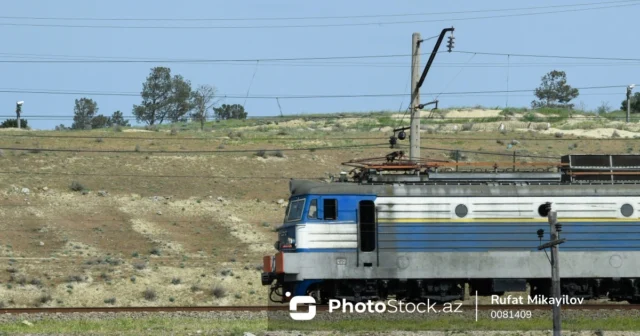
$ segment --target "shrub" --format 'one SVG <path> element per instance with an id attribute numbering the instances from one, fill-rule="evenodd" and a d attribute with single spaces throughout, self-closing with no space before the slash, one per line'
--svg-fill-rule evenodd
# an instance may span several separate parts
<path id="1" fill-rule="evenodd" d="M 175 300 L 175 298 L 171 297 L 169 299 L 170 302 L 174 302 Z"/>
<path id="2" fill-rule="evenodd" d="M 218 147 L 218 149 L 225 149 L 225 148 L 224 144 L 220 144 Z"/>
<path id="3" fill-rule="evenodd" d="M 85 190 L 85 188 L 80 182 L 76 181 L 72 181 L 71 186 L 70 184 L 70 189 L 73 191 L 81 191 Z"/>
<path id="4" fill-rule="evenodd" d="M 276 134 L 279 135 L 284 136 L 288 135 L 288 131 L 287 133 L 286 130 L 281 130 Z"/>
<path id="5" fill-rule="evenodd" d="M 178 133 L 178 129 L 173 127 L 172 127 L 170 131 L 170 135 L 177 135 Z"/>
<path id="6" fill-rule="evenodd" d="M 43 294 L 38 298 L 38 302 L 42 304 L 45 304 L 51 301 L 52 299 L 51 295 L 47 294 Z"/>
<path id="7" fill-rule="evenodd" d="M 266 158 L 267 156 L 267 152 L 264 150 L 260 150 L 256 152 L 256 156 Z"/>
<path id="8" fill-rule="evenodd" d="M 474 125 L 473 123 L 466 123 L 462 125 L 462 131 L 471 131 Z"/>
<path id="9" fill-rule="evenodd" d="M 114 297 L 110 298 L 104 299 L 104 303 L 107 304 L 112 304 L 112 305 L 116 303 L 116 299 L 117 298 Z"/>
<path id="10" fill-rule="evenodd" d="M 227 290 L 222 286 L 218 284 L 217 284 L 213 286 L 211 290 L 211 295 L 215 297 L 216 298 L 222 298 L 226 297 L 227 294 Z"/>
<path id="11" fill-rule="evenodd" d="M 137 143 L 134 149 L 135 151 L 136 152 L 140 152 L 140 147 Z"/>
<path id="12" fill-rule="evenodd" d="M 135 276 L 131 276 L 130 279 L 131 282 L 135 283 L 136 281 L 136 277 Z"/>
<path id="13" fill-rule="evenodd" d="M 4 301 L 0 301 L 0 309 L 4 308 L 5 306 L 5 305 Z"/>
<path id="14" fill-rule="evenodd" d="M 284 153 L 280 150 L 278 150 L 273 154 L 277 157 L 283 158 L 285 156 Z"/>
<path id="15" fill-rule="evenodd" d="M 103 138 L 99 137 L 100 138 L 96 138 L 95 141 L 95 142 L 100 143 L 102 143 L 104 141 Z"/>
<path id="16" fill-rule="evenodd" d="M 159 248 L 155 247 L 157 248 L 154 248 L 149 252 L 153 255 L 159 256 L 161 252 Z"/>
<path id="17" fill-rule="evenodd" d="M 171 280 L 171 284 L 176 285 L 177 285 L 181 283 L 181 279 L 179 278 L 175 278 L 175 277 Z"/>
<path id="18" fill-rule="evenodd" d="M 122 132 L 123 130 L 122 131 L 122 126 L 120 125 L 116 125 L 118 124 L 115 125 L 111 128 L 113 128 L 113 131 L 118 132 Z"/>
<path id="19" fill-rule="evenodd" d="M 239 293 L 237 293 L 233 296 L 237 299 L 241 299 L 242 297 L 243 296 Z"/>
<path id="20" fill-rule="evenodd" d="M 36 286 L 40 286 L 42 285 L 42 281 L 40 279 L 34 278 L 30 281 L 30 284 Z"/>
<path id="21" fill-rule="evenodd" d="M 139 257 L 139 253 L 136 251 L 132 253 L 132 257 L 136 258 Z"/>
<path id="22" fill-rule="evenodd" d="M 244 135 L 240 132 L 233 132 L 233 131 L 228 133 L 228 137 L 232 139 L 236 139 L 237 138 L 241 139 L 243 136 Z"/>
<path id="23" fill-rule="evenodd" d="M 153 289 L 148 288 L 143 292 L 143 296 L 146 300 L 151 301 L 155 300 L 157 298 L 157 294 L 155 290 Z"/>
<path id="24" fill-rule="evenodd" d="M 70 275 L 67 280 L 69 282 L 82 282 L 86 279 L 81 275 Z"/>
<path id="25" fill-rule="evenodd" d="M 192 285 L 190 289 L 192 293 L 193 292 L 197 292 L 202 290 L 201 289 L 198 285 Z"/>
<path id="26" fill-rule="evenodd" d="M 0 128 L 17 128 L 17 119 L 13 118 L 14 119 L 8 119 L 4 121 L 0 124 Z M 21 118 L 20 123 L 21 121 L 21 128 L 28 128 L 28 120 L 24 119 Z"/>
<path id="27" fill-rule="evenodd" d="M 138 270 L 143 270 L 148 266 L 144 263 L 136 263 L 132 265 L 134 266 L 133 267 Z"/>

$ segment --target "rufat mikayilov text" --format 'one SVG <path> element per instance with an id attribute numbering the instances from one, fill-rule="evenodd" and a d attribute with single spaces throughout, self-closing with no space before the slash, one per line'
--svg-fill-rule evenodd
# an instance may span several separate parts
<path id="1" fill-rule="evenodd" d="M 406 302 L 392 299 L 385 302 L 379 301 L 371 301 L 354 303 L 348 302 L 344 299 L 340 300 L 332 299 L 329 302 L 329 312 L 339 311 L 343 313 L 446 313 L 462 313 L 462 303 L 444 303 L 439 305 L 435 302 L 430 301 L 417 303 L 411 302 Z"/>
<path id="2" fill-rule="evenodd" d="M 542 295 L 530 295 L 525 297 L 521 296 L 509 295 L 501 297 L 497 295 L 491 295 L 491 304 L 494 305 L 558 305 L 556 306 L 565 305 L 579 305 L 584 302 L 584 298 L 572 298 L 567 295 L 563 295 L 559 298 L 549 297 Z"/>

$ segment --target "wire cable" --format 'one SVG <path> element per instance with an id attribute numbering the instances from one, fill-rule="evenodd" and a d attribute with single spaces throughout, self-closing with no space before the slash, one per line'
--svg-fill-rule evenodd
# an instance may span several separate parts
<path id="1" fill-rule="evenodd" d="M 23 171 L 0 171 L 0 174 L 32 175 L 61 176 L 82 176 L 105 177 L 139 178 L 157 178 L 206 179 L 218 179 L 241 180 L 280 180 L 301 179 L 316 180 L 325 179 L 328 177 L 297 177 L 275 176 L 235 176 L 213 175 L 172 175 L 152 174 L 154 175 L 146 174 L 104 174 L 72 172 L 45 172 Z"/>
<path id="2" fill-rule="evenodd" d="M 101 141 L 116 140 L 136 140 L 159 141 L 165 140 L 175 142 L 182 140 L 189 141 L 227 141 L 229 139 L 189 137 L 180 138 L 174 137 L 138 137 L 116 136 L 78 136 L 56 135 L 24 134 L 12 134 L 0 133 L 0 138 L 41 138 L 54 139 L 58 138 L 65 139 L 76 139 L 80 140 L 89 139 L 101 139 Z M 421 136 L 421 139 L 429 140 L 448 141 L 506 141 L 510 140 L 527 141 L 575 141 L 579 142 L 586 141 L 623 141 L 638 140 L 635 138 L 577 138 L 537 138 L 515 137 L 508 136 L 518 133 L 514 132 L 501 138 L 491 137 L 464 137 L 460 134 L 454 137 L 444 136 Z M 292 141 L 299 142 L 310 141 L 314 142 L 321 141 L 344 141 L 348 140 L 353 141 L 381 140 L 384 136 L 372 136 L 370 137 L 334 137 L 330 138 L 310 137 L 291 137 L 287 138 L 279 137 L 243 138 L 242 141 Z M 427 120 L 427 116 L 420 119 Z"/>
<path id="3" fill-rule="evenodd" d="M 629 4 L 621 4 L 588 8 L 583 8 L 526 13 L 480 16 L 473 17 L 441 19 L 421 20 L 374 22 L 348 23 L 318 24 L 276 25 L 233 26 L 143 26 L 121 25 L 87 25 L 65 24 L 44 24 L 5 22 L 0 22 L 0 26 L 26 27 L 39 28 L 45 27 L 52 28 L 73 28 L 96 29 L 161 29 L 165 30 L 176 29 L 184 30 L 189 29 L 270 29 L 295 28 L 316 28 L 339 27 L 351 27 L 374 26 L 424 23 L 440 22 L 463 21 L 516 17 L 521 17 L 551 14 L 565 13 L 628 7 L 640 5 L 635 0 Z"/>
<path id="4" fill-rule="evenodd" d="M 217 96 L 221 98 L 254 99 L 317 99 L 340 98 L 371 98 L 394 97 L 403 97 L 410 96 L 410 93 L 379 93 L 377 94 L 345 94 L 323 95 L 314 94 L 298 95 L 260 95 L 248 96 L 245 94 L 220 94 Z M 0 93 L 21 93 L 40 94 L 63 95 L 85 95 L 108 96 L 126 96 L 139 97 L 141 93 L 131 92 L 107 92 L 93 91 L 71 90 L 35 89 L 5 88 L 0 88 Z M 492 94 L 534 92 L 536 89 L 519 89 L 517 90 L 498 90 L 476 91 L 440 92 L 421 92 L 422 94 L 431 95 L 461 95 Z M 623 85 L 592 86 L 588 87 L 576 87 L 577 89 L 582 90 L 617 88 L 625 88 L 629 85 Z"/>
<path id="5" fill-rule="evenodd" d="M 109 153 L 124 154 L 128 153 L 151 154 L 211 154 L 215 153 L 219 154 L 234 153 L 255 153 L 259 151 L 271 152 L 306 151 L 329 150 L 357 148 L 388 146 L 388 144 L 363 144 L 361 145 L 327 146 L 323 147 L 291 148 L 267 149 L 250 149 L 228 150 L 181 150 L 177 151 L 173 150 L 161 150 L 157 151 L 141 150 L 99 150 L 74 148 L 34 148 L 6 147 L 0 147 L 3 150 L 9 150 L 28 151 L 37 153 L 40 152 L 65 152 L 88 153 Z"/>
<path id="6" fill-rule="evenodd" d="M 347 19 L 375 18 L 394 17 L 425 16 L 477 13 L 508 11 L 514 11 L 557 8 L 575 7 L 633 2 L 633 0 L 626 0 L 624 1 L 610 1 L 548 6 L 528 7 L 497 9 L 439 12 L 406 13 L 396 14 L 351 15 L 343 16 L 314 16 L 292 17 L 263 17 L 241 18 L 109 18 L 87 17 L 45 17 L 23 16 L 0 16 L 0 19 L 21 20 L 51 20 L 74 21 L 277 21 L 300 20 L 324 20 Z"/>
<path id="7" fill-rule="evenodd" d="M 520 57 L 541 58 L 548 58 L 571 59 L 596 60 L 619 61 L 632 61 L 636 62 L 640 61 L 640 58 L 623 58 L 603 57 L 581 56 L 569 56 L 549 55 L 531 54 L 501 53 L 489 52 L 467 51 L 459 51 L 453 50 L 452 52 L 456 53 L 465 54 L 476 54 L 480 55 L 501 56 Z"/>

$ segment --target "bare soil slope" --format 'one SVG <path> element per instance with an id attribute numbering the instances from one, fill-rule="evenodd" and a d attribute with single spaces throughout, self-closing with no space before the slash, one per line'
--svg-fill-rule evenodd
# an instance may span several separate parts
<path id="1" fill-rule="evenodd" d="M 78 132 L 30 131 L 4 131 L 0 136 L 0 247 L 0 304 L 8 307 L 47 306 L 266 304 L 267 292 L 260 284 L 261 256 L 273 253 L 274 229 L 282 220 L 285 207 L 277 201 L 288 197 L 288 179 L 293 178 L 325 179 L 346 169 L 341 163 L 357 158 L 380 157 L 390 152 L 387 141 L 390 134 L 379 131 L 385 123 L 347 119 L 348 123 L 297 121 L 259 126 L 238 125 L 234 130 L 218 127 L 215 131 L 149 132 L 82 131 Z M 487 161 L 510 161 L 514 150 L 521 155 L 557 156 L 569 153 L 636 153 L 638 147 L 631 134 L 623 133 L 630 138 L 611 138 L 612 131 L 574 136 L 570 132 L 553 129 L 511 127 L 503 134 L 498 131 L 499 121 L 463 130 L 464 123 L 441 125 L 427 121 L 423 136 L 423 157 L 450 160 L 453 150 L 493 152 L 501 155 L 463 154 L 462 160 Z M 520 160 L 548 160 L 527 157 Z M 556 132 L 565 132 L 561 139 Z"/>

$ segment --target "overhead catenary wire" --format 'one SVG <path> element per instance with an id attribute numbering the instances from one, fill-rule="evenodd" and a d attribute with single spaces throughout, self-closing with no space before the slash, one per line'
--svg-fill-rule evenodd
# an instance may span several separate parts
<path id="1" fill-rule="evenodd" d="M 410 54 L 379 54 L 377 55 L 364 55 L 342 56 L 324 56 L 302 57 L 269 58 L 237 59 L 229 58 L 231 59 L 149 59 L 123 58 L 113 59 L 115 58 L 86 59 L 93 56 L 85 56 L 85 59 L 60 59 L 28 60 L 8 60 L 0 59 L 0 63 L 156 63 L 160 62 L 165 63 L 216 63 L 247 62 L 252 64 L 255 62 L 280 62 L 303 61 L 318 61 L 337 60 L 360 59 L 368 59 L 410 57 Z"/>
<path id="2" fill-rule="evenodd" d="M 0 139 L 5 138 L 21 138 L 76 139 L 80 140 L 85 139 L 101 139 L 101 141 L 116 140 L 130 140 L 165 141 L 177 142 L 182 140 L 189 141 L 218 141 L 225 142 L 230 140 L 221 138 L 187 137 L 177 137 L 173 136 L 161 137 L 145 137 L 111 136 L 57 135 L 30 134 L 12 134 L 4 132 L 0 134 Z M 512 133 L 501 137 L 465 137 L 459 134 L 455 137 L 447 136 L 421 136 L 422 139 L 429 140 L 458 141 L 504 141 L 508 140 L 531 141 L 622 141 L 637 140 L 637 138 L 626 138 L 622 137 L 616 138 L 558 138 L 554 137 L 548 138 L 541 138 L 518 136 L 510 136 L 518 133 Z M 355 137 L 333 137 L 329 138 L 323 137 L 262 137 L 256 138 L 246 137 L 241 140 L 245 141 L 293 141 L 298 142 L 311 141 L 315 142 L 318 141 L 371 140 L 381 140 L 385 136 L 379 136 Z M 258 150 L 248 150 L 252 152 Z M 422 119 L 428 119 L 424 116 Z M 270 152 L 275 150 L 266 150 Z M 375 127 L 367 127 L 370 129 Z"/>
<path id="3" fill-rule="evenodd" d="M 343 116 L 293 115 L 273 116 L 257 117 L 248 120 L 285 122 L 293 120 L 302 119 L 308 121 L 328 119 L 368 119 L 386 117 L 391 116 L 388 114 L 386 115 L 354 116 Z M 422 117 L 419 119 L 435 121 L 433 125 L 444 124 L 448 122 L 440 122 L 437 120 L 452 120 L 452 122 L 462 122 L 466 120 L 497 121 L 508 120 L 509 117 L 505 115 L 498 115 L 496 116 L 475 116 L 453 117 L 442 116 L 437 119 L 426 117 Z M 538 117 L 538 122 L 544 122 L 548 120 L 561 119 L 602 120 L 623 120 L 627 117 L 619 116 L 613 116 L 607 115 L 605 116 L 593 114 L 591 115 L 577 114 L 569 116 L 550 115 L 542 117 Z M 63 121 L 73 119 L 72 115 L 30 115 L 28 119 L 43 120 L 58 120 Z M 370 129 L 376 126 L 355 126 L 352 128 L 361 129 Z M 14 118 L 16 115 L 0 115 L 0 118 Z M 127 120 L 135 120 L 136 116 L 122 116 Z M 632 121 L 640 121 L 640 116 L 632 117 Z M 520 113 L 536 112 L 536 110 L 524 110 Z M 534 121 L 521 121 L 524 122 L 536 122 Z M 253 126 L 260 126 L 259 123 Z M 208 119 L 212 121 L 216 119 Z M 4 135 L 0 134 L 0 137 Z"/>
<path id="4" fill-rule="evenodd" d="M 20 170 L 22 171 L 0 171 L 0 174 L 31 175 L 62 176 L 82 176 L 105 177 L 139 178 L 169 178 L 192 179 L 217 179 L 240 180 L 279 180 L 302 179 L 314 180 L 325 179 L 328 177 L 298 177 L 276 176 L 237 176 L 215 175 L 178 175 L 156 174 L 113 174 L 93 173 L 71 172 L 49 172 L 27 171 Z"/>
<path id="5" fill-rule="evenodd" d="M 306 67 L 310 66 L 329 67 L 352 67 L 356 66 L 388 68 L 407 68 L 411 66 L 403 63 L 381 62 L 366 62 L 332 61 L 342 59 L 407 57 L 411 55 L 392 55 L 334 56 L 318 60 L 310 58 L 303 58 L 283 60 L 277 59 L 193 59 L 167 58 L 139 57 L 123 57 L 93 56 L 46 54 L 0 53 L 0 62 L 5 63 L 56 63 L 61 62 L 65 64 L 73 63 L 175 63 L 192 64 L 254 66 L 253 62 L 260 61 L 262 66 L 299 66 Z M 453 67 L 476 67 L 480 68 L 503 67 L 569 66 L 618 66 L 639 65 L 640 59 L 627 59 L 603 58 L 605 62 L 601 61 L 589 63 L 581 62 L 563 63 L 555 62 L 521 62 L 517 63 L 501 62 L 477 62 L 473 64 L 468 64 L 456 62 L 442 62 L 431 66 L 444 68 Z M 562 58 L 577 58 L 581 56 L 562 56 Z M 550 54 L 543 57 L 554 58 Z"/>
<path id="6" fill-rule="evenodd" d="M 222 30 L 229 29 L 272 29 L 295 28 L 317 28 L 340 27 L 354 27 L 424 23 L 441 22 L 462 21 L 531 16 L 563 13 L 578 12 L 616 8 L 622 8 L 640 5 L 636 0 L 630 0 L 620 4 L 595 7 L 545 11 L 539 12 L 479 16 L 471 17 L 422 20 L 388 21 L 364 22 L 338 23 L 320 24 L 302 24 L 268 25 L 236 26 L 150 26 L 128 25 L 109 25 L 65 24 L 35 23 L 9 22 L 0 22 L 0 26 L 26 27 L 35 28 L 72 28 L 95 29 L 142 29 L 165 30 L 177 29 L 181 30 L 218 29 Z"/>
<path id="7" fill-rule="evenodd" d="M 244 94 L 218 94 L 217 98 L 259 99 L 318 99 L 341 98 L 371 98 L 394 97 L 407 97 L 411 93 L 376 93 L 374 94 L 333 94 L 279 95 L 255 95 L 251 96 Z M 140 92 L 111 92 L 72 90 L 38 89 L 4 88 L 0 88 L 0 93 L 22 93 L 60 95 L 85 95 L 108 96 L 129 96 L 136 97 L 140 96 Z M 516 90 L 497 90 L 475 91 L 432 92 L 422 93 L 429 95 L 465 95 L 488 94 L 517 93 L 532 92 L 536 89 L 518 89 Z M 596 86 L 576 87 L 576 89 L 583 90 L 609 89 L 612 88 L 626 88 L 629 84 L 613 85 Z"/>
<path id="8" fill-rule="evenodd" d="M 340 16 L 312 16 L 290 17 L 256 17 L 234 18 L 227 17 L 209 18 L 111 18 L 89 17 L 49 17 L 27 16 L 0 16 L 0 19 L 21 20 L 51 20 L 74 21 L 275 21 L 298 20 L 324 20 L 347 19 L 370 18 L 396 17 L 419 16 L 427 16 L 457 14 L 480 13 L 492 12 L 529 10 L 586 6 L 634 2 L 634 0 L 624 0 L 622 1 L 609 1 L 545 6 L 512 8 L 473 10 L 459 11 L 437 12 L 407 13 L 393 14 L 346 15 Z"/>
<path id="9" fill-rule="evenodd" d="M 639 58 L 619 58 L 607 57 L 585 56 L 571 56 L 553 55 L 531 54 L 505 53 L 487 52 L 473 51 L 469 51 L 453 50 L 452 53 L 469 54 L 485 55 L 494 56 L 498 56 L 505 57 L 503 56 L 516 57 L 541 58 L 575 59 L 590 60 L 624 61 L 632 61 L 636 62 L 640 60 Z"/>
<path id="10" fill-rule="evenodd" d="M 128 153 L 153 154 L 207 154 L 246 153 L 254 153 L 261 150 L 268 152 L 281 151 L 281 152 L 292 151 L 312 151 L 344 149 L 389 146 L 386 144 L 362 144 L 360 145 L 328 146 L 320 147 L 292 148 L 260 149 L 248 149 L 226 150 L 104 150 L 73 148 L 36 148 L 6 147 L 0 147 L 3 150 L 15 150 L 37 152 L 64 152 L 87 153 L 105 153 L 124 154 Z"/>

